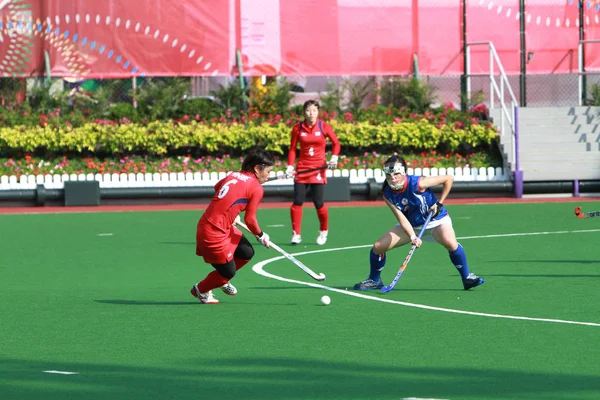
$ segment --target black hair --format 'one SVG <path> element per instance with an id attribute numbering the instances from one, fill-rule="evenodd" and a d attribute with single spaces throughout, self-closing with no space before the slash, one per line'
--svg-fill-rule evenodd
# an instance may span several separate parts
<path id="1" fill-rule="evenodd" d="M 397 155 L 393 155 L 386 160 L 383 167 L 384 169 L 389 168 L 393 169 L 395 165 L 395 164 L 400 163 L 404 168 L 406 174 L 408 170 L 407 163 L 404 158 L 401 157 Z"/>
<path id="2" fill-rule="evenodd" d="M 274 159 L 272 155 L 264 149 L 260 148 L 253 148 L 247 155 L 244 160 L 242 164 L 241 171 L 250 172 L 254 172 L 254 167 L 258 165 L 262 168 L 274 165 Z"/>
<path id="3" fill-rule="evenodd" d="M 306 111 L 307 108 L 312 105 L 316 107 L 319 111 L 320 110 L 320 106 L 318 101 L 316 100 L 307 100 L 303 105 L 303 111 Z"/>

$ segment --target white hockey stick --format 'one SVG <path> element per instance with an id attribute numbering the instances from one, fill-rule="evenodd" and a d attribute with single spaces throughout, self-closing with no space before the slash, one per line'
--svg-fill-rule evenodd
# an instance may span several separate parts
<path id="1" fill-rule="evenodd" d="M 307 274 L 314 279 L 318 281 L 325 281 L 326 277 L 324 273 L 317 274 L 301 262 L 271 241 L 269 241 L 269 246 L 271 247 L 293 263 L 301 269 Z M 238 222 L 237 225 L 238 225 L 253 235 L 254 235 L 249 229 L 243 222 Z"/>

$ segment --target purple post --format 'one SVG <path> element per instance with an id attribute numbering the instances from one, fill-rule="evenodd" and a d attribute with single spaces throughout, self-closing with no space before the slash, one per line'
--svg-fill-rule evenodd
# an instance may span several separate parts
<path id="1" fill-rule="evenodd" d="M 514 189 L 516 198 L 523 198 L 523 173 L 520 169 L 519 154 L 519 127 L 518 110 L 518 106 L 515 105 L 513 119 L 514 117 L 514 132 L 515 164 Z"/>
<path id="2" fill-rule="evenodd" d="M 575 179 L 573 185 L 574 185 L 574 189 L 573 196 L 575 197 L 579 197 L 579 180 Z"/>

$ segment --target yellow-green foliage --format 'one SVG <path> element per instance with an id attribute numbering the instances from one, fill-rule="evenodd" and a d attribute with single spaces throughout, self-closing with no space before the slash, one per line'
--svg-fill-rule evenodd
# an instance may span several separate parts
<path id="1" fill-rule="evenodd" d="M 283 123 L 273 125 L 265 123 L 261 125 L 225 124 L 206 125 L 193 121 L 186 124 L 156 121 L 145 126 L 136 124 L 108 125 L 91 123 L 75 128 L 65 126 L 58 129 L 50 127 L 31 127 L 17 126 L 0 129 L 0 151 L 24 152 L 45 151 L 59 153 L 68 152 L 113 153 L 146 153 L 165 154 L 173 150 L 188 148 L 200 148 L 210 152 L 230 151 L 234 149 L 246 150 L 258 144 L 273 152 L 283 154 L 290 141 L 291 128 Z M 497 136 L 496 128 L 479 125 L 472 125 L 459 129 L 444 125 L 438 127 L 424 120 L 374 125 L 367 122 L 354 123 L 330 122 L 340 141 L 343 148 L 350 150 L 375 146 L 389 146 L 399 149 L 434 149 L 441 145 L 452 151 L 457 149 L 461 143 L 467 143 L 475 147 L 491 143 Z"/>

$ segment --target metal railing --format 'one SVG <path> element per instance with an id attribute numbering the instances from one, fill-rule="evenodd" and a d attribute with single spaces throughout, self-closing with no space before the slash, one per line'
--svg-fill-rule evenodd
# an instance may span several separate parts
<path id="1" fill-rule="evenodd" d="M 518 102 L 510 84 L 495 47 L 491 41 L 482 41 L 480 42 L 472 42 L 466 44 L 465 70 L 466 76 L 466 93 L 469 104 L 471 100 L 471 77 L 478 76 L 489 76 L 490 83 L 489 96 L 489 105 L 490 109 L 494 109 L 496 105 L 496 97 L 499 101 L 499 105 L 502 113 L 502 118 L 500 118 L 500 135 L 504 136 L 506 133 L 505 119 L 508 123 L 509 130 L 510 128 L 512 160 L 514 161 L 515 175 L 515 193 L 517 197 L 521 197 L 523 185 L 519 162 L 518 145 Z M 489 50 L 489 74 L 471 74 L 471 48 L 474 46 L 487 46 Z M 507 93 L 509 97 L 508 105 L 506 98 Z"/>

